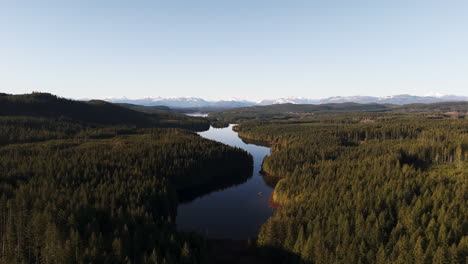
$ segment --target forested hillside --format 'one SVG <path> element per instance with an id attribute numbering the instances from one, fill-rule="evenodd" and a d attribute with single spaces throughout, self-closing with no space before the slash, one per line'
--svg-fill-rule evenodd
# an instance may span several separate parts
<path id="1" fill-rule="evenodd" d="M 127 108 L 143 112 L 152 113 L 170 112 L 174 112 L 172 109 L 166 106 L 161 105 L 151 106 L 138 105 L 134 104 L 122 103 L 117 103 L 117 105 Z"/>
<path id="2" fill-rule="evenodd" d="M 409 115 L 385 113 L 366 113 L 364 114 L 328 115 L 311 117 L 307 120 L 291 119 L 283 121 L 265 120 L 261 122 L 243 122 L 238 128 L 242 137 L 271 142 L 274 152 L 264 160 L 263 169 L 267 175 L 282 177 L 275 189 L 273 200 L 281 206 L 263 226 L 258 238 L 258 245 L 269 250 L 268 255 L 282 249 L 291 254 L 283 254 L 283 263 L 466 263 L 468 254 L 468 119 L 448 119 L 440 115 Z"/>
<path id="3" fill-rule="evenodd" d="M 286 119 L 298 117 L 306 117 L 312 115 L 327 113 L 342 113 L 365 112 L 379 112 L 391 109 L 391 105 L 373 104 L 341 103 L 337 104 L 332 103 L 330 104 L 322 104 L 318 105 L 310 104 L 278 104 L 262 106 L 256 106 L 230 109 L 211 113 L 209 114 L 209 118 L 213 121 L 235 122 L 256 119 Z"/>
<path id="4" fill-rule="evenodd" d="M 31 93 L 33 94 L 16 95 L 0 94 L 0 117 L 10 116 L 19 117 L 27 117 L 31 120 L 34 118 L 44 118 L 56 121 L 72 123 L 85 124 L 89 126 L 106 125 L 129 125 L 137 127 L 176 127 L 197 130 L 206 130 L 209 126 L 207 121 L 200 118 L 190 117 L 180 114 L 161 111 L 150 113 L 146 113 L 134 110 L 114 104 L 98 100 L 86 101 L 79 101 L 69 100 L 45 93 Z"/>
<path id="5" fill-rule="evenodd" d="M 214 123 L 219 125 L 223 124 L 243 122 L 251 120 L 278 120 L 301 119 L 307 121 L 303 119 L 310 119 L 314 122 L 314 117 L 318 115 L 361 113 L 377 113 L 382 112 L 405 113 L 411 112 L 414 113 L 428 113 L 438 115 L 449 112 L 449 115 L 455 115 L 463 118 L 468 111 L 468 102 L 441 102 L 443 103 L 421 104 L 410 104 L 401 106 L 384 104 L 377 104 L 373 103 L 369 104 L 347 103 L 315 104 L 278 104 L 263 106 L 257 106 L 231 109 L 214 112 L 209 114 L 209 119 Z"/>
<path id="6" fill-rule="evenodd" d="M 461 102 L 445 102 L 426 104 L 409 104 L 398 106 L 394 108 L 395 111 L 406 112 L 458 112 L 465 115 L 468 111 L 468 102 L 463 101 Z"/>
<path id="7" fill-rule="evenodd" d="M 109 104 L 76 102 L 41 94 L 19 97 L 3 95 L 0 107 L 1 132 L 0 159 L 0 263 L 10 264 L 19 263 L 197 263 L 203 262 L 205 243 L 203 237 L 193 234 L 177 233 L 174 220 L 178 201 L 177 193 L 187 191 L 223 178 L 230 182 L 252 170 L 252 158 L 244 151 L 204 139 L 192 132 L 176 128 L 165 128 L 171 124 L 177 127 L 181 122 L 189 127 L 196 127 L 206 121 L 200 119 L 166 120 L 161 129 L 151 116 Z M 112 115 L 107 121 L 105 113 Z"/>
<path id="8" fill-rule="evenodd" d="M 196 131 L 208 127 L 208 120 L 189 117 L 157 108 L 151 109 L 134 106 L 121 106 L 99 101 L 79 102 L 56 97 L 49 94 L 36 93 L 29 95 L 0 95 L 0 263 L 167 263 L 205 263 L 209 244 L 202 235 L 176 232 L 175 220 L 178 201 L 189 200 L 202 193 L 245 181 L 252 169 L 252 157 L 242 150 L 207 140 L 184 128 Z M 263 162 L 262 169 L 265 176 L 280 177 L 271 200 L 276 212 L 262 227 L 257 240 L 257 248 L 239 249 L 254 255 L 261 251 L 266 262 L 289 263 L 466 263 L 468 256 L 468 122 L 465 103 L 444 103 L 429 105 L 385 106 L 380 105 L 336 104 L 323 106 L 283 105 L 226 111 L 210 115 L 211 123 L 221 125 L 227 122 L 241 122 L 235 128 L 245 140 L 267 142 L 273 151 Z"/>

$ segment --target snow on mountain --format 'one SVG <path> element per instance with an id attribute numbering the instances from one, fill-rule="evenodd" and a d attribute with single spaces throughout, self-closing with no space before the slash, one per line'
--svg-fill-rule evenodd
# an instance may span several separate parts
<path id="1" fill-rule="evenodd" d="M 300 97 L 289 97 L 287 98 L 282 98 L 270 100 L 263 100 L 258 102 L 257 104 L 260 105 L 283 104 L 287 103 L 296 104 L 317 104 L 319 101 L 316 99 L 311 99 Z"/>
<path id="2" fill-rule="evenodd" d="M 236 101 L 232 100 L 208 101 L 201 98 L 191 97 L 162 98 L 160 97 L 149 97 L 147 98 L 138 99 L 118 98 L 112 98 L 104 99 L 110 102 L 119 103 L 125 103 L 143 105 L 150 106 L 161 105 L 170 107 L 175 108 L 198 108 L 203 107 L 226 108 L 230 108 L 250 106 L 255 105 L 255 103 L 250 101 L 240 100 Z"/>
<path id="3" fill-rule="evenodd" d="M 256 105 L 265 105 L 290 103 L 295 104 L 316 104 L 339 103 L 351 102 L 365 104 L 369 103 L 390 104 L 400 105 L 418 103 L 431 103 L 451 101 L 468 101 L 468 96 L 445 95 L 432 93 L 430 96 L 418 96 L 405 94 L 379 97 L 369 96 L 338 96 L 321 99 L 312 99 L 300 97 L 291 97 L 266 100 L 262 100 L 258 102 L 236 99 L 214 101 L 210 101 L 195 97 L 178 97 L 172 98 L 150 97 L 139 99 L 130 99 L 125 97 L 121 98 L 110 98 L 104 99 L 110 102 L 119 103 L 127 103 L 151 106 L 160 105 L 176 108 L 199 108 L 203 107 L 220 108 L 229 108 L 244 107 Z"/>
<path id="4" fill-rule="evenodd" d="M 368 103 L 391 104 L 400 105 L 418 103 L 432 103 L 450 101 L 468 101 L 468 97 L 462 96 L 444 95 L 439 97 L 431 96 L 417 96 L 405 94 L 401 95 L 397 95 L 379 97 L 367 96 L 352 96 L 344 97 L 338 96 L 319 100 L 321 104 L 328 103 L 338 103 L 351 102 L 364 104 Z"/>

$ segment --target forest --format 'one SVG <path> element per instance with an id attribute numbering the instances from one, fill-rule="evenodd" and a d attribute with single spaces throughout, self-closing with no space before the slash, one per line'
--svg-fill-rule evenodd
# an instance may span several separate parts
<path id="1" fill-rule="evenodd" d="M 234 109 L 211 113 L 207 118 L 189 117 L 164 107 L 147 107 L 113 104 L 101 101 L 74 101 L 43 93 L 24 95 L 0 94 L 0 264 L 31 263 L 130 263 L 138 264 L 210 263 L 210 245 L 220 250 L 235 244 L 224 241 L 211 240 L 202 234 L 178 232 L 175 223 L 178 204 L 214 190 L 241 183 L 252 174 L 252 156 L 243 150 L 202 138 L 194 132 L 235 122 L 235 129 L 246 142 L 255 142 L 270 146 L 273 152 L 263 160 L 262 173 L 270 179 L 279 179 L 270 201 L 275 204 L 274 214 L 262 226 L 255 241 L 246 241 L 248 254 L 253 254 L 264 263 L 314 264 L 319 263 L 420 263 L 467 263 L 468 253 L 468 104 L 463 102 L 397 106 L 372 104 L 280 105 Z"/>
<path id="2" fill-rule="evenodd" d="M 468 102 L 441 102 L 443 103 L 420 104 L 395 105 L 371 103 L 367 104 L 349 103 L 335 103 L 315 105 L 311 104 L 279 104 L 228 109 L 211 113 L 207 116 L 212 124 L 219 126 L 227 126 L 228 123 L 239 123 L 247 121 L 253 121 L 274 120 L 278 121 L 283 120 L 288 120 L 288 122 L 297 121 L 307 121 L 309 118 L 311 122 L 315 122 L 315 116 L 326 115 L 347 115 L 353 113 L 393 113 L 397 114 L 402 113 L 426 114 L 431 115 L 455 118 L 464 118 L 468 110 Z"/>
<path id="3" fill-rule="evenodd" d="M 273 148 L 273 153 L 264 160 L 263 169 L 265 174 L 281 178 L 276 186 L 273 197 L 274 202 L 280 204 L 274 215 L 262 227 L 257 243 L 268 254 L 284 252 L 277 257 L 285 263 L 466 263 L 468 256 L 468 119 L 448 116 L 443 113 L 406 114 L 393 112 L 381 113 L 364 113 L 310 116 L 306 118 L 268 119 L 241 122 L 237 129 L 243 138 L 268 142 Z"/>
<path id="4" fill-rule="evenodd" d="M 233 182 L 240 176 L 252 171 L 252 157 L 242 150 L 204 139 L 192 132 L 178 127 L 198 130 L 209 123 L 205 120 L 172 113 L 146 114 L 104 102 L 80 102 L 68 100 L 47 94 L 33 94 L 17 96 L 4 95 L 0 97 L 0 263 L 193 263 L 204 262 L 207 239 L 197 234 L 177 232 L 174 222 L 179 195 L 196 190 L 201 186 L 213 182 Z"/>
<path id="5" fill-rule="evenodd" d="M 30 120 L 24 121 L 29 123 L 31 119 L 39 119 L 40 125 L 45 121 L 59 121 L 62 123 L 78 124 L 86 128 L 101 126 L 117 126 L 122 125 L 140 128 L 155 127 L 176 127 L 198 131 L 202 131 L 209 128 L 209 122 L 202 118 L 188 116 L 163 110 L 166 108 L 155 108 L 160 110 L 156 112 L 153 107 L 151 111 L 137 111 L 130 106 L 123 106 L 98 100 L 84 101 L 79 101 L 60 98 L 54 95 L 46 93 L 36 93 L 20 95 L 0 94 L 0 116 L 8 122 L 13 116 L 20 121 L 27 117 Z M 30 126 L 30 128 L 41 130 L 41 125 Z M 14 124 L 15 126 L 22 125 L 21 124 Z M 65 125 L 61 123 L 61 128 Z"/>

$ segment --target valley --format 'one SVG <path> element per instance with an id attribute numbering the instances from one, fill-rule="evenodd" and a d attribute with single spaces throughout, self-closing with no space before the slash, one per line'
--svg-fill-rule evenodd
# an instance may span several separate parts
<path id="1" fill-rule="evenodd" d="M 0 103 L 0 263 L 315 263 L 462 263 L 468 255 L 466 192 L 468 177 L 467 103 L 461 102 L 405 106 L 389 109 L 381 105 L 339 104 L 315 106 L 290 104 L 226 110 L 199 116 L 186 116 L 161 107 L 153 109 L 95 101 L 81 102 L 65 99 L 48 94 L 35 93 L 27 95 L 1 95 Z"/>

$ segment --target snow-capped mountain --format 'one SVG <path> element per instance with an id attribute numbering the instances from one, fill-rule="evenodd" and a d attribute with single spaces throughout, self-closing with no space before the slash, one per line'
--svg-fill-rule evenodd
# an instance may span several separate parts
<path id="1" fill-rule="evenodd" d="M 285 103 L 300 104 L 317 104 L 338 103 L 351 102 L 364 104 L 368 103 L 391 104 L 400 105 L 416 103 L 431 103 L 451 101 L 468 101 L 468 96 L 444 95 L 435 94 L 428 96 L 419 96 L 405 94 L 401 95 L 397 95 L 380 97 L 368 96 L 338 96 L 321 99 L 312 99 L 300 97 L 292 97 L 269 100 L 264 100 L 257 102 L 242 100 L 229 100 L 209 101 L 201 98 L 193 97 L 162 98 L 160 97 L 151 97 L 139 99 L 117 98 L 109 98 L 104 100 L 116 103 L 126 103 L 150 106 L 161 105 L 176 108 L 202 108 L 206 107 L 213 108 L 231 108 L 244 107 L 258 105 L 285 104 Z"/>
<path id="2" fill-rule="evenodd" d="M 201 98 L 191 97 L 163 98 L 159 97 L 153 98 L 149 97 L 147 98 L 138 99 L 118 98 L 109 98 L 104 100 L 116 103 L 128 103 L 133 104 L 150 106 L 161 105 L 170 107 L 175 108 L 199 108 L 203 107 L 222 108 L 231 108 L 251 106 L 256 104 L 253 102 L 242 100 L 229 100 L 211 101 L 205 100 Z"/>
<path id="3" fill-rule="evenodd" d="M 391 104 L 400 105 L 418 103 L 432 103 L 450 101 L 468 101 L 468 97 L 462 96 L 445 95 L 441 96 L 417 96 L 405 94 L 403 95 L 399 95 L 379 97 L 365 96 L 336 97 L 331 97 L 326 99 L 320 100 L 320 104 L 327 103 L 342 103 L 346 102 L 363 103 L 368 103 Z"/>
<path id="4" fill-rule="evenodd" d="M 282 98 L 270 100 L 263 100 L 257 103 L 258 105 L 262 105 L 281 104 L 289 103 L 296 104 L 318 104 L 320 100 L 316 99 L 311 99 L 300 97 L 289 97 L 287 98 Z"/>
<path id="5" fill-rule="evenodd" d="M 369 103 L 390 104 L 400 105 L 418 103 L 431 103 L 451 101 L 468 101 L 468 97 L 464 96 L 447 95 L 431 96 L 418 96 L 410 95 L 404 94 L 406 95 L 397 95 L 380 97 L 366 96 L 338 96 L 321 99 L 293 98 L 295 97 L 287 98 L 282 98 L 274 100 L 264 100 L 258 103 L 260 105 L 265 105 L 286 103 L 301 104 L 316 104 L 339 103 L 351 102 L 365 104 Z"/>

